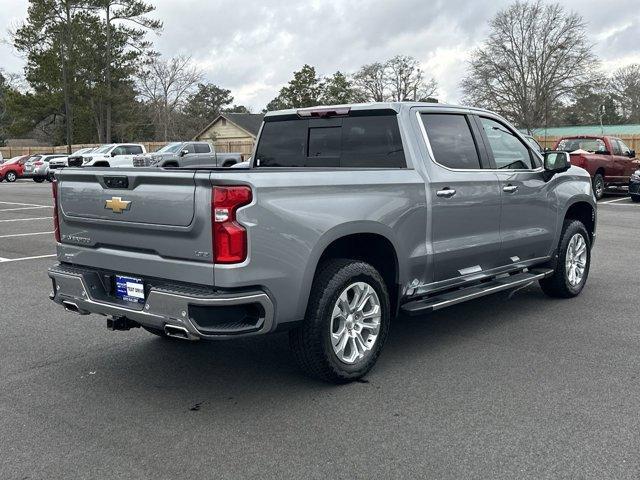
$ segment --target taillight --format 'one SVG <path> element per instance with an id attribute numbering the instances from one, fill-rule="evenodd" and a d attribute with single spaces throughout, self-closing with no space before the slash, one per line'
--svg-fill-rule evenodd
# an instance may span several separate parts
<path id="1" fill-rule="evenodd" d="M 238 208 L 251 202 L 253 194 L 249 186 L 215 186 L 212 193 L 212 227 L 214 262 L 224 264 L 239 263 L 245 260 L 247 256 L 247 233 L 245 228 L 236 221 L 236 212 Z"/>
<path id="2" fill-rule="evenodd" d="M 56 179 L 52 183 L 52 191 L 54 207 L 53 214 L 54 231 L 54 235 L 56 242 L 60 243 L 61 242 L 59 222 L 58 211 L 58 190 L 57 185 L 58 183 Z"/>
<path id="3" fill-rule="evenodd" d="M 39 161 L 35 162 L 34 161 L 34 166 L 39 166 L 43 165 L 43 162 Z"/>

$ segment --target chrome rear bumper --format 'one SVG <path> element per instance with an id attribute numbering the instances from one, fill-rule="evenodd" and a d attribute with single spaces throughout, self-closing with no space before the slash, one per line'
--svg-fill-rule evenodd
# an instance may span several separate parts
<path id="1" fill-rule="evenodd" d="M 93 313 L 116 318 L 126 318 L 143 326 L 162 331 L 169 329 L 184 329 L 187 333 L 185 338 L 190 340 L 230 338 L 267 333 L 273 329 L 274 307 L 270 298 L 265 292 L 259 291 L 228 293 L 207 292 L 182 288 L 158 287 L 151 286 L 144 302 L 137 305 L 127 304 L 105 295 L 98 273 L 91 270 L 59 264 L 50 268 L 48 274 L 53 283 L 53 290 L 50 295 L 50 299 L 70 311 L 83 315 Z M 228 326 L 202 328 L 191 315 L 192 308 L 203 308 L 211 307 L 211 315 L 216 316 L 218 307 L 250 306 L 258 306 L 255 324 L 248 325 L 231 320 Z"/>

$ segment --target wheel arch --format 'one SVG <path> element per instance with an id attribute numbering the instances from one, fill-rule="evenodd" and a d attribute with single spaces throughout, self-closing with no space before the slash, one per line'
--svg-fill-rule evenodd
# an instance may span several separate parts
<path id="1" fill-rule="evenodd" d="M 585 226 L 589 234 L 591 243 L 593 244 L 596 232 L 596 210 L 592 203 L 584 200 L 577 200 L 569 205 L 566 209 L 564 214 L 563 221 L 567 219 L 573 219 L 581 221 Z"/>
<path id="2" fill-rule="evenodd" d="M 378 270 L 385 281 L 389 294 L 392 312 L 396 311 L 398 306 L 399 289 L 400 279 L 404 277 L 403 267 L 398 257 L 398 247 L 391 228 L 376 222 L 364 222 L 349 223 L 337 226 L 327 232 L 319 239 L 311 253 L 305 270 L 298 309 L 300 316 L 304 316 L 311 291 L 312 285 L 319 267 L 323 261 L 333 258 L 352 258 L 365 261 Z"/>

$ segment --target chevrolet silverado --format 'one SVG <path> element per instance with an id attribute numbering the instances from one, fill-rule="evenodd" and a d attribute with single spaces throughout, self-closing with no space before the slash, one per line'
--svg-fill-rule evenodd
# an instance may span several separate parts
<path id="1" fill-rule="evenodd" d="M 270 112 L 266 115 L 249 169 L 199 168 L 66 168 L 56 174 L 54 223 L 59 263 L 48 270 L 53 283 L 51 299 L 73 313 L 106 315 L 109 329 L 126 330 L 137 326 L 163 337 L 197 340 L 228 339 L 288 330 L 292 352 L 304 370 L 317 377 L 336 383 L 358 380 L 372 368 L 383 348 L 392 318 L 398 314 L 419 315 L 496 292 L 517 289 L 538 281 L 546 295 L 565 298 L 579 295 L 587 280 L 596 232 L 596 204 L 588 172 L 571 164 L 567 152 L 539 152 L 503 118 L 485 110 L 425 103 L 379 103 Z"/>

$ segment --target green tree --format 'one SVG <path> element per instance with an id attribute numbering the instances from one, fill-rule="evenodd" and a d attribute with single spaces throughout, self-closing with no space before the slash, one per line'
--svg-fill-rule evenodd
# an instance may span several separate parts
<path id="1" fill-rule="evenodd" d="M 233 97 L 230 90 L 222 88 L 210 83 L 205 84 L 199 83 L 196 91 L 187 98 L 185 107 L 183 112 L 193 125 L 195 130 L 200 130 L 215 118 L 233 102 Z"/>
<path id="2" fill-rule="evenodd" d="M 337 104 L 358 103 L 366 100 L 363 94 L 357 89 L 355 87 L 353 83 L 346 75 L 339 71 L 338 71 L 331 76 L 325 79 L 321 100 L 323 104 Z"/>
<path id="3" fill-rule="evenodd" d="M 322 103 L 322 97 L 324 90 L 324 85 L 320 78 L 317 76 L 315 68 L 306 64 L 298 71 L 294 72 L 292 80 L 284 87 L 280 91 L 277 97 L 275 98 L 267 105 L 266 110 L 274 110 L 290 108 L 300 108 L 314 106 Z"/>
<path id="4" fill-rule="evenodd" d="M 13 43 L 17 50 L 25 54 L 27 59 L 26 78 L 37 94 L 48 98 L 51 107 L 60 112 L 56 106 L 62 96 L 64 120 L 68 150 L 73 142 L 73 119 L 75 71 L 77 47 L 75 40 L 80 30 L 78 19 L 79 14 L 86 5 L 86 0 L 30 0 L 27 20 L 13 33 Z"/>
<path id="5" fill-rule="evenodd" d="M 577 88 L 572 92 L 570 101 L 565 105 L 560 106 L 552 116 L 551 124 L 556 125 L 586 125 L 609 124 L 619 124 L 622 119 L 617 111 L 615 100 L 613 95 L 605 90 L 605 86 L 602 81 L 591 85 L 584 85 Z"/>
<path id="6" fill-rule="evenodd" d="M 105 95 L 104 102 L 105 114 L 104 127 L 105 131 L 104 136 L 107 142 L 111 142 L 112 132 L 113 84 L 112 71 L 118 71 L 117 58 L 127 54 L 127 46 L 137 53 L 136 57 L 151 47 L 151 43 L 145 39 L 148 30 L 159 32 L 163 22 L 145 16 L 155 10 L 154 6 L 141 0 L 91 0 L 92 7 L 104 13 L 105 60 L 104 64 L 105 80 Z M 127 40 L 123 43 L 118 41 L 117 36 Z"/>

